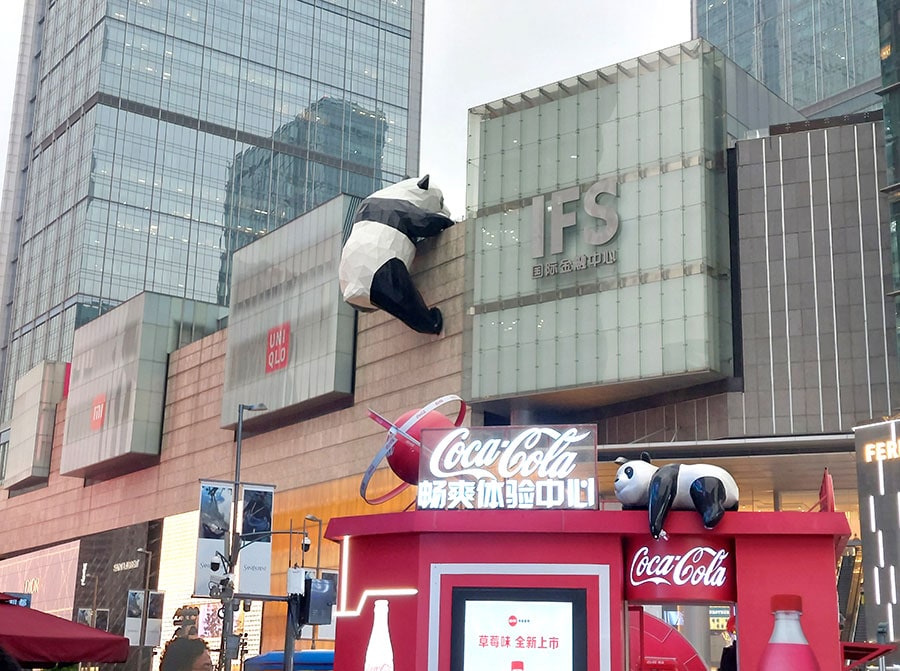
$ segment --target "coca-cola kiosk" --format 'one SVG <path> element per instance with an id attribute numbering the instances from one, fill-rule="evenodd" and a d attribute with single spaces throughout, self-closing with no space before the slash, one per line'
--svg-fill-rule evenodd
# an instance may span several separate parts
<path id="1" fill-rule="evenodd" d="M 701 660 L 688 660 L 690 645 L 669 625 L 644 613 L 641 604 L 721 604 L 736 614 L 737 656 L 741 671 L 758 671 L 776 625 L 774 604 L 801 605 L 791 628 L 806 638 L 786 641 L 808 653 L 790 669 L 847 669 L 841 648 L 835 568 L 850 531 L 845 515 L 838 512 L 728 512 L 711 531 L 694 510 L 671 511 L 665 522 L 665 540 L 651 537 L 646 510 L 603 510 L 597 495 L 595 438 L 592 427 L 495 427 L 476 429 L 452 427 L 422 431 L 423 458 L 420 463 L 416 511 L 332 519 L 325 535 L 342 546 L 335 643 L 335 670 L 413 669 L 424 671 L 489 671 L 707 669 Z"/>

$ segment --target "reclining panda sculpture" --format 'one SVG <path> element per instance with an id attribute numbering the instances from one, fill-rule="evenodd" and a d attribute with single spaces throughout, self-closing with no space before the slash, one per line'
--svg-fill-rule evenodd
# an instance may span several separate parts
<path id="1" fill-rule="evenodd" d="M 739 495 L 738 487 L 730 473 L 719 467 L 707 464 L 670 464 L 660 467 L 653 465 L 648 453 L 642 452 L 640 460 L 627 460 L 621 457 L 616 460 L 619 465 L 614 483 L 616 497 L 622 504 L 624 509 L 649 509 L 650 532 L 654 538 L 667 538 L 663 525 L 669 510 L 696 510 L 701 516 L 705 528 L 714 528 L 721 520 L 727 510 L 737 510 Z"/>
<path id="2" fill-rule="evenodd" d="M 344 300 L 358 310 L 365 312 L 379 308 L 399 319 L 416 332 L 439 335 L 443 326 L 442 314 L 438 308 L 428 308 L 412 279 L 409 269 L 416 253 L 416 244 L 425 238 L 435 236 L 453 224 L 445 205 L 442 192 L 430 184 L 429 175 L 420 178 L 407 179 L 377 191 L 364 199 L 357 211 L 350 234 L 343 247 L 339 268 L 339 281 Z"/>

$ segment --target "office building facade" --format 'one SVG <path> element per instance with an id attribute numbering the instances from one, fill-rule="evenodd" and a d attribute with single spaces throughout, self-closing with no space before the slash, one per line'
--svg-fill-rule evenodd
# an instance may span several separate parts
<path id="1" fill-rule="evenodd" d="M 43 360 L 69 360 L 75 329 L 143 291 L 221 306 L 226 314 L 231 256 L 237 248 L 341 193 L 362 196 L 417 170 L 421 83 L 423 2 L 388 3 L 371 0 L 325 4 L 299 0 L 239 0 L 211 3 L 194 0 L 139 2 L 135 0 L 27 0 L 23 25 L 22 52 L 2 214 L 2 296 L 0 341 L 3 419 L 9 419 L 16 380 Z"/>
<path id="2" fill-rule="evenodd" d="M 804 0 L 800 2 L 785 0 L 719 0 L 712 2 L 692 0 L 693 37 L 703 37 L 724 51 L 736 63 L 808 117 L 826 117 L 876 109 L 881 105 L 875 92 L 880 86 L 878 55 L 878 17 L 876 0 L 855 0 L 851 2 L 828 0 Z"/>

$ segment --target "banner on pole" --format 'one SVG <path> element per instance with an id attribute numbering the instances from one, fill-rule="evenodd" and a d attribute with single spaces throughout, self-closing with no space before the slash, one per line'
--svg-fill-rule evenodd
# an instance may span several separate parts
<path id="1" fill-rule="evenodd" d="M 194 596 L 210 597 L 210 584 L 215 574 L 220 579 L 225 577 L 226 568 L 224 560 L 226 553 L 226 542 L 231 532 L 231 509 L 234 485 L 230 483 L 218 481 L 201 481 L 200 488 L 198 542 L 195 569 Z"/>
<path id="2" fill-rule="evenodd" d="M 247 484 L 242 487 L 243 495 L 241 537 L 241 550 L 239 556 L 239 570 L 238 583 L 240 592 L 248 594 L 271 594 L 270 584 L 272 545 L 271 540 L 274 487 L 270 485 Z"/>

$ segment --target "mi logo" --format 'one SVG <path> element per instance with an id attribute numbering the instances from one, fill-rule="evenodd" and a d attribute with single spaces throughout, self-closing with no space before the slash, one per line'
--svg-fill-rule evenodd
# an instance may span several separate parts
<path id="1" fill-rule="evenodd" d="M 611 200 L 617 197 L 617 180 L 613 176 L 596 182 L 581 196 L 580 187 L 576 186 L 554 192 L 550 197 L 550 206 L 546 207 L 546 196 L 537 196 L 532 199 L 532 258 L 541 258 L 546 254 L 545 246 L 546 210 L 550 211 L 550 254 L 561 254 L 564 250 L 564 229 L 577 225 L 577 206 L 566 208 L 567 204 L 581 200 L 582 209 L 587 215 L 606 223 L 582 228 L 581 236 L 584 243 L 596 246 L 603 245 L 611 241 L 618 232 L 619 218 L 613 205 L 601 204 L 600 199 L 605 193 L 612 196 Z"/>

